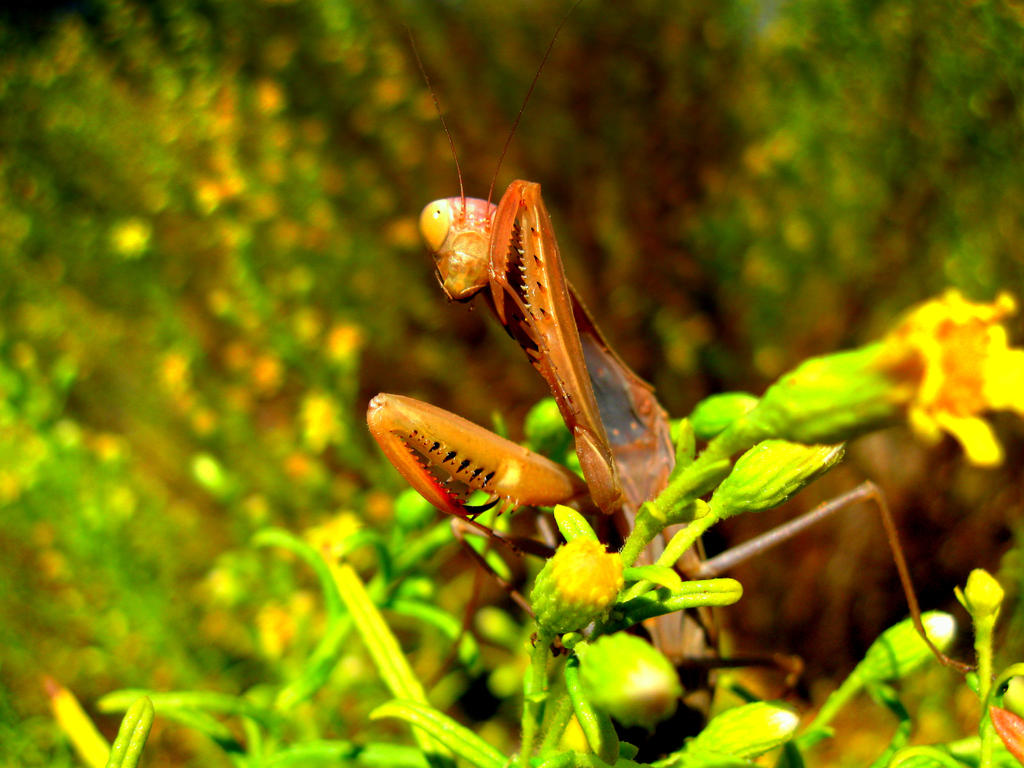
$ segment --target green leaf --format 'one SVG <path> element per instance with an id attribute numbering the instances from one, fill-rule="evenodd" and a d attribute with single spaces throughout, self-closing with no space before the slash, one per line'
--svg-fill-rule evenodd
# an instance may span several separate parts
<path id="1" fill-rule="evenodd" d="M 901 749 L 896 752 L 888 764 L 888 768 L 964 768 L 964 764 L 939 748 L 928 746 L 915 746 Z"/>
<path id="2" fill-rule="evenodd" d="M 429 764 L 423 754 L 418 748 L 402 745 L 379 743 L 360 745 L 346 741 L 321 740 L 308 742 L 277 752 L 262 763 L 263 768 L 303 768 L 311 764 L 325 763 L 334 766 L 341 764 L 350 764 L 367 768 L 428 768 Z"/>
<path id="3" fill-rule="evenodd" d="M 388 607 L 394 612 L 429 624 L 443 633 L 448 640 L 459 643 L 458 655 L 461 662 L 469 668 L 475 667 L 479 660 L 479 648 L 472 633 L 464 630 L 460 621 L 436 606 L 416 600 L 393 599 Z"/>
<path id="4" fill-rule="evenodd" d="M 107 712 L 126 710 L 140 697 L 147 696 L 163 716 L 173 710 L 224 714 L 250 718 L 266 727 L 273 727 L 279 718 L 276 714 L 245 699 L 237 696 L 207 691 L 158 692 L 140 689 L 126 689 L 108 694 L 100 699 L 98 703 L 99 710 Z"/>
<path id="5" fill-rule="evenodd" d="M 750 768 L 755 764 L 750 761 L 731 755 L 711 750 L 694 750 L 686 748 L 682 751 L 675 753 L 653 763 L 654 768 Z"/>
<path id="6" fill-rule="evenodd" d="M 259 547 L 280 547 L 294 554 L 311 567 L 318 579 L 324 598 L 328 621 L 338 618 L 346 612 L 327 563 L 316 549 L 287 530 L 276 528 L 268 528 L 258 531 L 252 538 L 252 545 Z"/>
<path id="7" fill-rule="evenodd" d="M 387 625 L 357 574 L 349 565 L 330 563 L 330 567 L 337 589 L 354 620 L 356 629 L 362 638 L 385 684 L 395 697 L 425 703 L 426 696 L 422 685 L 408 664 L 397 640 Z"/>
<path id="8" fill-rule="evenodd" d="M 128 709 L 121 723 L 115 740 L 112 745 L 106 768 L 135 768 L 138 764 L 154 718 L 154 708 L 151 700 L 147 697 L 139 697 Z"/>
<path id="9" fill-rule="evenodd" d="M 913 725 L 912 719 L 898 698 L 896 692 L 891 686 L 878 683 L 874 683 L 864 686 L 873 699 L 887 708 L 898 718 L 898 725 L 887 747 L 872 764 L 872 768 L 881 768 L 887 766 L 895 753 L 907 745 Z"/>
<path id="10" fill-rule="evenodd" d="M 735 604 L 743 595 L 742 585 L 734 579 L 722 578 L 716 579 L 683 582 L 682 589 L 672 591 L 662 588 L 647 593 L 615 606 L 609 623 L 601 628 L 603 632 L 611 632 L 629 627 L 646 619 L 684 609 L 708 606 L 725 606 Z"/>
<path id="11" fill-rule="evenodd" d="M 564 505 L 556 505 L 554 509 L 554 515 L 557 526 L 567 542 L 580 537 L 597 542 L 598 538 L 589 523 L 580 513 Z"/>
<path id="12" fill-rule="evenodd" d="M 344 650 L 352 628 L 351 616 L 345 613 L 333 621 L 328 618 L 328 626 L 316 647 L 306 661 L 300 673 L 279 691 L 275 699 L 275 707 L 282 710 L 287 710 L 310 698 L 326 684 Z"/>
<path id="13" fill-rule="evenodd" d="M 613 764 L 619 757 L 620 746 L 618 737 L 610 718 L 607 714 L 593 707 L 586 695 L 580 680 L 580 662 L 578 656 L 572 656 L 564 667 L 564 675 L 566 690 L 571 700 L 575 716 L 591 749 L 600 759 Z"/>
<path id="14" fill-rule="evenodd" d="M 508 762 L 505 756 L 478 736 L 443 713 L 426 704 L 415 701 L 396 699 L 379 706 L 369 714 L 371 720 L 395 718 L 408 722 L 432 737 L 456 754 L 479 768 L 503 768 Z"/>
<path id="15" fill-rule="evenodd" d="M 678 590 L 682 588 L 683 580 L 673 568 L 667 566 L 653 565 L 626 567 L 623 572 L 624 582 L 637 582 L 646 580 L 670 590 Z"/>
<path id="16" fill-rule="evenodd" d="M 792 740 L 784 744 L 774 768 L 804 768 L 805 762 L 796 741 Z"/>
<path id="17" fill-rule="evenodd" d="M 333 563 L 328 563 L 337 589 L 354 620 L 354 624 L 373 660 L 378 672 L 388 688 L 396 698 L 428 706 L 425 691 L 409 665 L 396 638 L 387 625 L 359 577 L 350 565 Z M 438 747 L 430 737 L 414 730 L 414 737 L 421 748 L 431 754 L 438 753 Z"/>

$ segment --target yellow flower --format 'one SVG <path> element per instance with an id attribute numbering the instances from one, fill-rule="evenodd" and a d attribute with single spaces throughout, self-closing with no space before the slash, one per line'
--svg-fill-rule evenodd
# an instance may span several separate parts
<path id="1" fill-rule="evenodd" d="M 1024 349 L 1011 349 L 1002 321 L 1017 310 L 1013 298 L 1004 292 L 990 304 L 966 301 L 959 291 L 952 290 L 913 309 L 886 338 L 886 348 L 901 358 L 915 357 L 921 366 L 919 383 L 908 407 L 909 420 L 914 430 L 925 440 L 935 443 L 945 430 L 961 443 L 969 460 L 976 465 L 993 466 L 1002 462 L 1002 449 L 991 427 L 978 415 L 989 410 L 1012 410 L 1024 416 Z"/>
<path id="2" fill-rule="evenodd" d="M 584 538 L 577 538 L 560 547 L 538 575 L 530 598 L 539 625 L 551 631 L 560 633 L 580 629 L 603 614 L 615 600 L 623 585 L 623 566 L 619 553 L 608 553 L 600 542 Z"/>

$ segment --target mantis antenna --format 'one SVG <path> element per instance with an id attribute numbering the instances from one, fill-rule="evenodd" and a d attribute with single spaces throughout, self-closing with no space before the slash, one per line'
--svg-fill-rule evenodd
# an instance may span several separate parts
<path id="1" fill-rule="evenodd" d="M 406 28 L 412 51 L 419 69 L 431 96 L 443 129 L 448 139 L 456 168 L 460 195 L 461 207 L 464 213 L 466 209 L 466 200 L 462 174 L 453 137 L 447 126 L 437 95 L 431 84 L 429 77 L 417 49 L 411 29 Z"/>
<path id="2" fill-rule="evenodd" d="M 516 117 L 508 134 L 499 156 L 497 165 L 489 187 L 487 198 L 488 205 L 491 202 L 494 188 L 502 163 L 531 96 L 538 81 L 541 73 L 550 55 L 559 34 L 568 19 L 583 0 L 576 0 L 559 23 L 547 47 L 540 63 L 527 91 Z"/>

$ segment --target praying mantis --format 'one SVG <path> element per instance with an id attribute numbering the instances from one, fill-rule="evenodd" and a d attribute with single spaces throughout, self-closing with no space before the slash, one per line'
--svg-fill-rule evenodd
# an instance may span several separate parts
<path id="1" fill-rule="evenodd" d="M 547 383 L 573 439 L 584 481 L 570 470 L 445 410 L 407 397 L 382 393 L 371 400 L 367 415 L 369 430 L 393 465 L 424 498 L 443 511 L 495 535 L 475 521 L 476 514 L 498 503 L 505 508 L 567 504 L 609 515 L 620 538 L 626 538 L 638 507 L 664 488 L 676 460 L 667 416 L 651 389 L 611 349 L 565 275 L 551 221 L 541 196 L 539 184 L 514 180 L 496 207 L 487 201 L 460 196 L 428 203 L 420 217 L 421 234 L 434 256 L 437 277 L 450 300 L 467 301 L 482 293 L 493 313 Z M 703 628 L 691 619 L 682 624 L 676 616 L 653 623 L 649 630 L 662 647 L 675 647 L 675 657 L 699 655 L 709 647 Z M 471 491 L 484 491 L 491 499 L 477 507 L 466 504 Z M 692 549 L 684 559 L 684 568 L 699 559 Z"/>

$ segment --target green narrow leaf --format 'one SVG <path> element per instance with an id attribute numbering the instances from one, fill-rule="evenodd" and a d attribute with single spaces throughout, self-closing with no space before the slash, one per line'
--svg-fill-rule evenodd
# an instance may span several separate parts
<path id="1" fill-rule="evenodd" d="M 361 745 L 346 741 L 323 740 L 307 742 L 278 752 L 263 762 L 263 768 L 304 768 L 312 764 L 325 764 L 330 765 L 349 764 L 371 768 L 429 768 L 429 764 L 421 751 L 417 748 L 409 746 L 377 743 Z"/>
<path id="2" fill-rule="evenodd" d="M 598 537 L 588 522 L 579 512 L 563 505 L 556 505 L 554 509 L 555 522 L 567 542 L 580 538 L 597 541 Z"/>
<path id="3" fill-rule="evenodd" d="M 683 580 L 672 567 L 657 565 L 646 565 L 644 566 L 635 566 L 624 569 L 623 576 L 625 582 L 637 582 L 645 580 L 673 591 L 683 588 Z"/>
<path id="4" fill-rule="evenodd" d="M 619 756 L 619 739 L 609 716 L 593 707 L 586 696 L 580 681 L 579 658 L 573 655 L 565 665 L 564 674 L 566 690 L 571 700 L 575 716 L 592 751 L 601 759 L 613 765 Z"/>
<path id="5" fill-rule="evenodd" d="M 308 699 L 325 685 L 343 650 L 345 641 L 351 629 L 351 619 L 344 606 L 327 563 L 318 551 L 305 541 L 282 529 L 268 528 L 257 533 L 252 540 L 254 545 L 260 547 L 280 547 L 294 554 L 310 566 L 318 578 L 325 603 L 326 625 L 324 633 L 316 647 L 307 660 L 301 672 L 279 691 L 275 700 L 275 706 L 282 710 L 287 710 Z"/>
<path id="6" fill-rule="evenodd" d="M 707 606 L 725 606 L 733 604 L 742 597 L 742 585 L 734 579 L 724 578 L 684 582 L 681 589 L 672 591 L 662 588 L 647 593 L 615 606 L 612 613 L 612 620 L 606 625 L 601 627 L 602 632 L 608 633 L 629 627 L 646 619 L 684 609 Z"/>
<path id="7" fill-rule="evenodd" d="M 508 761 L 505 756 L 474 733 L 438 710 L 420 702 L 396 699 L 379 706 L 370 713 L 370 719 L 396 718 L 408 722 L 432 737 L 456 754 L 479 768 L 503 768 Z"/>
<path id="8" fill-rule="evenodd" d="M 326 684 L 343 652 L 352 628 L 351 617 L 346 612 L 334 621 L 328 620 L 328 625 L 318 644 L 305 663 L 302 672 L 279 691 L 275 699 L 275 706 L 281 710 L 288 710 L 311 697 Z"/>
<path id="9" fill-rule="evenodd" d="M 144 696 L 137 699 L 128 709 L 122 721 L 111 749 L 106 768 L 135 768 L 138 764 L 154 718 L 154 708 L 150 699 Z"/>
<path id="10" fill-rule="evenodd" d="M 473 667 L 479 661 L 479 648 L 471 632 L 464 631 L 461 622 L 436 606 L 416 600 L 396 599 L 389 604 L 389 608 L 396 613 L 413 618 L 431 625 L 443 633 L 448 640 L 459 643 L 459 659 L 468 667 Z"/>
<path id="11" fill-rule="evenodd" d="M 354 569 L 350 565 L 331 562 L 329 566 L 337 589 L 354 620 L 354 624 L 373 660 L 378 672 L 394 697 L 429 707 L 423 686 L 410 667 L 395 636 L 390 630 Z M 445 750 L 431 738 L 420 731 L 414 730 L 413 735 L 420 747 L 426 752 L 444 757 Z"/>
<path id="12" fill-rule="evenodd" d="M 888 768 L 938 768 L 964 768 L 964 763 L 957 760 L 947 753 L 938 748 L 929 746 L 915 746 L 898 750 L 888 764 Z"/>
<path id="13" fill-rule="evenodd" d="M 324 598 L 328 620 L 339 618 L 344 612 L 344 606 L 327 563 L 317 550 L 306 542 L 283 529 L 275 528 L 267 528 L 256 533 L 252 539 L 252 545 L 259 547 L 280 547 L 294 554 L 312 568 L 318 578 Z"/>
<path id="14" fill-rule="evenodd" d="M 596 755 L 570 751 L 557 754 L 538 764 L 536 768 L 611 768 L 608 763 L 600 759 Z M 615 764 L 616 768 L 629 768 L 638 764 L 621 759 Z"/>
<path id="15" fill-rule="evenodd" d="M 882 768 L 889 764 L 894 754 L 899 750 L 907 746 L 913 725 L 912 719 L 898 698 L 896 692 L 890 685 L 875 683 L 866 685 L 865 689 L 874 700 L 889 709 L 898 719 L 898 725 L 887 747 L 871 765 L 871 768 Z"/>
<path id="16" fill-rule="evenodd" d="M 394 697 L 427 704 L 427 699 L 422 685 L 408 664 L 397 640 L 387 625 L 355 571 L 350 565 L 329 563 L 337 589 L 354 620 L 356 629 L 362 638 L 383 680 Z"/>
<path id="17" fill-rule="evenodd" d="M 159 692 L 139 689 L 127 689 L 104 695 L 97 704 L 100 710 L 105 712 L 126 710 L 140 697 L 144 696 L 150 699 L 154 707 L 160 710 L 162 714 L 169 710 L 191 710 L 240 716 L 252 719 L 267 727 L 272 727 L 276 722 L 277 716 L 268 710 L 257 706 L 243 698 L 214 692 L 199 691 Z"/>

